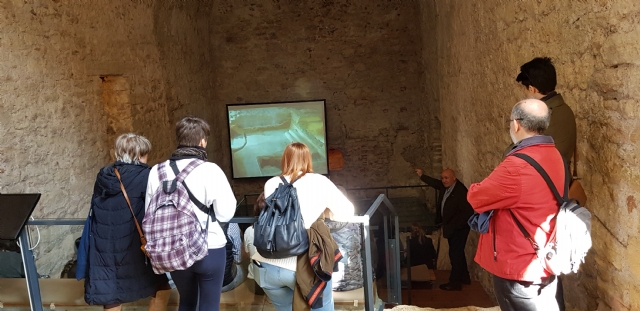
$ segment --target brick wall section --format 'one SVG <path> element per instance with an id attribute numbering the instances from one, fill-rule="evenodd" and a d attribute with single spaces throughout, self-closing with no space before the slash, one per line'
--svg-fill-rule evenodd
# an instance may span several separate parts
<path id="1" fill-rule="evenodd" d="M 437 26 L 438 19 L 428 15 L 435 11 L 435 1 L 423 1 L 419 2 L 422 15 L 419 20 L 422 34 L 422 60 L 424 68 L 423 75 L 423 88 L 422 95 L 425 106 L 425 118 L 428 118 L 430 127 L 426 134 L 426 144 L 428 147 L 428 153 L 431 157 L 431 166 L 429 170 L 424 170 L 434 176 L 439 176 L 443 168 L 442 155 L 441 126 L 440 114 L 439 87 L 440 80 L 433 77 L 439 77 L 438 56 L 438 46 L 436 33 L 434 30 Z"/>
<path id="2" fill-rule="evenodd" d="M 424 36 L 436 39 L 423 41 L 425 45 L 437 41 L 437 56 L 425 58 L 427 68 L 437 67 L 436 74 L 427 75 L 427 85 L 436 85 L 442 123 L 443 166 L 457 167 L 463 180 L 468 183 L 480 181 L 500 162 L 501 153 L 510 140 L 502 119 L 523 94 L 514 80 L 521 64 L 537 56 L 553 57 L 558 73 L 558 90 L 575 112 L 578 120 L 578 147 L 581 158 L 578 169 L 590 198 L 588 207 L 593 214 L 593 228 L 594 246 L 579 274 L 565 278 L 565 294 L 568 307 L 574 310 L 640 310 L 640 276 L 638 226 L 637 196 L 640 191 L 640 168 L 638 157 L 640 125 L 637 121 L 640 113 L 640 37 L 639 26 L 640 3 L 632 0 L 608 1 L 528 1 L 520 2 L 496 0 L 482 1 L 445 1 L 422 2 Z M 476 274 L 491 292 L 491 287 L 488 275 L 476 268 Z M 476 235 L 468 246 L 468 254 L 473 255 L 477 241 Z"/>
<path id="3" fill-rule="evenodd" d="M 430 128 L 429 119 L 423 118 L 425 111 L 421 95 L 424 86 L 420 82 L 422 71 L 418 4 L 410 1 L 306 1 L 263 1 L 252 4 L 245 4 L 234 1 L 220 1 L 212 11 L 211 22 L 212 51 L 216 76 L 212 86 L 214 99 L 210 108 L 215 111 L 214 130 L 222 134 L 220 140 L 215 142 L 215 160 L 229 173 L 230 164 L 225 104 L 234 103 L 318 99 L 327 99 L 328 145 L 341 150 L 345 159 L 344 170 L 331 172 L 332 180 L 346 187 L 419 184 L 420 182 L 412 171 L 413 166 L 430 167 L 425 137 Z M 233 181 L 235 193 L 260 192 L 265 180 L 249 181 Z"/>

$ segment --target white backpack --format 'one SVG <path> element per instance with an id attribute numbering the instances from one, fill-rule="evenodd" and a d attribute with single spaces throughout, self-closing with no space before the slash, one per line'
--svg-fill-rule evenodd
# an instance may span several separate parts
<path id="1" fill-rule="evenodd" d="M 592 245 L 591 232 L 591 213 L 584 207 L 579 205 L 577 201 L 567 197 L 569 186 L 569 180 L 570 176 L 565 168 L 567 179 L 565 177 L 564 196 L 561 196 L 549 176 L 539 163 L 529 156 L 521 153 L 517 153 L 513 155 L 526 161 L 538 171 L 554 194 L 559 206 L 559 210 L 556 216 L 556 223 L 549 240 L 541 249 L 531 236 L 524 228 L 510 209 L 512 217 L 525 237 L 532 245 L 542 266 L 550 273 L 556 275 L 574 273 L 578 271 L 579 265 L 583 262 L 586 255 Z"/>

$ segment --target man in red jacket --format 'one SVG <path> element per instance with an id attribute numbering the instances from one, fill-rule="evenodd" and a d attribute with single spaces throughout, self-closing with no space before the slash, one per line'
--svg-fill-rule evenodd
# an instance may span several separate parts
<path id="1" fill-rule="evenodd" d="M 488 232 L 480 236 L 475 261 L 493 275 L 495 294 L 502 310 L 534 310 L 557 311 L 558 307 L 555 297 L 557 284 L 556 277 L 545 270 L 538 260 L 532 245 L 524 236 L 517 226 L 511 215 L 511 211 L 539 246 L 543 246 L 547 243 L 555 223 L 554 217 L 558 210 L 557 201 L 541 176 L 529 163 L 511 154 L 520 153 L 528 155 L 538 162 L 547 172 L 558 189 L 563 189 L 565 172 L 563 160 L 551 137 L 542 135 L 549 124 L 550 112 L 545 103 L 536 99 L 527 99 L 516 104 L 511 112 L 510 135 L 516 146 L 490 175 L 482 182 L 471 185 L 468 191 L 468 201 L 477 213 L 493 211 Z"/>

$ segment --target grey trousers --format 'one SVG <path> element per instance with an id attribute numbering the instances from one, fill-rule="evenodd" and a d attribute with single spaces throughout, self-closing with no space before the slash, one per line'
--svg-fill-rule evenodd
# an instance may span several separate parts
<path id="1" fill-rule="evenodd" d="M 530 282 L 519 281 L 503 279 L 494 275 L 493 278 L 495 295 L 502 311 L 558 311 L 559 309 L 556 298 L 557 278 L 554 274 L 539 284 L 534 284 Z"/>

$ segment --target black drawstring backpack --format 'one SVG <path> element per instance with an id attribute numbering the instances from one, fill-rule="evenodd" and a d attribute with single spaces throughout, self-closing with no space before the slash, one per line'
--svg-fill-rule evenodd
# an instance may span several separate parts
<path id="1" fill-rule="evenodd" d="M 307 251 L 309 246 L 309 242 L 307 232 L 302 218 L 296 190 L 293 186 L 293 183 L 288 183 L 285 178 L 281 176 L 283 184 L 279 184 L 278 188 L 269 196 L 265 200 L 266 206 L 261 212 L 257 221 L 254 226 L 255 233 L 254 238 L 254 245 L 261 256 L 265 258 L 274 259 L 280 259 L 299 255 Z"/>

